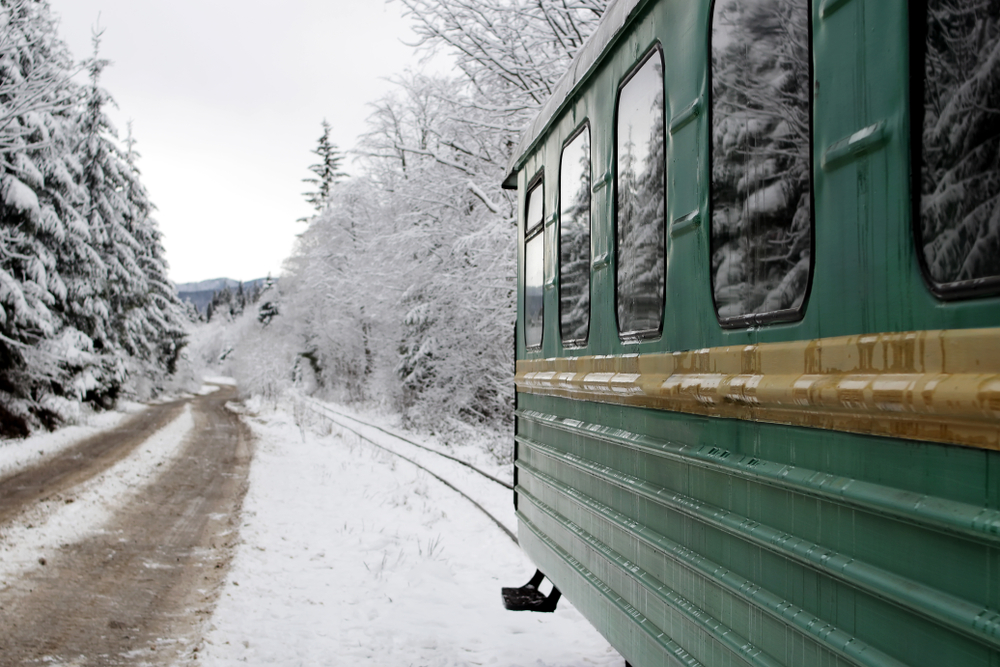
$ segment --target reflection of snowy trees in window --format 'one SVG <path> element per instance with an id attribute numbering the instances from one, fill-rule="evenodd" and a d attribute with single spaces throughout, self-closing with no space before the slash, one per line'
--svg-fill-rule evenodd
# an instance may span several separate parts
<path id="1" fill-rule="evenodd" d="M 1000 28 L 1000 0 L 928 0 L 927 16 L 922 164 L 920 188 L 921 198 L 920 240 L 931 277 L 938 283 L 958 282 L 1000 275 Z"/>
<path id="2" fill-rule="evenodd" d="M 809 99 L 809 0 L 717 0 L 714 7 L 712 33 L 712 266 L 715 301 L 721 319 L 800 308 L 807 290 L 811 261 L 811 232 Z"/>
<path id="3" fill-rule="evenodd" d="M 616 133 L 617 155 L 616 207 L 617 213 L 617 312 L 620 333 L 627 334 L 658 332 L 661 328 L 664 297 L 664 230 L 666 169 L 665 152 L 663 72 L 662 54 L 657 50 L 626 83 L 619 96 Z"/>
<path id="4" fill-rule="evenodd" d="M 591 179 L 590 134 L 589 127 L 585 127 L 563 150 L 560 172 L 560 311 L 561 336 L 564 342 L 585 342 L 589 334 L 591 235 Z"/>
<path id="5" fill-rule="evenodd" d="M 541 345 L 543 323 L 544 235 L 543 224 L 543 189 L 540 183 L 528 192 L 526 223 L 524 317 L 525 341 L 527 347 L 536 347 Z"/>

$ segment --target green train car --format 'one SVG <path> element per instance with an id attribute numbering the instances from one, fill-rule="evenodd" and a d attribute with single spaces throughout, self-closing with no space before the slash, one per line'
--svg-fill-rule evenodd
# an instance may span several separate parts
<path id="1" fill-rule="evenodd" d="M 519 196 L 515 499 L 521 545 L 534 562 L 632 665 L 1000 667 L 1000 0 L 616 0 L 522 139 L 503 182 Z"/>

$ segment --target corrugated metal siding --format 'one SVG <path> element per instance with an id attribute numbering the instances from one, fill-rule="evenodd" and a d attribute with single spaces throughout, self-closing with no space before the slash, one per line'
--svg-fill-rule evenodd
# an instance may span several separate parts
<path id="1" fill-rule="evenodd" d="M 518 505 L 522 543 L 532 557 L 615 645 L 638 651 L 627 658 L 635 665 L 672 664 L 681 648 L 691 659 L 707 665 L 1000 665 L 1000 533 L 951 531 L 921 511 L 921 504 L 936 506 L 935 518 L 953 512 L 958 524 L 975 508 L 961 499 L 988 493 L 1000 466 L 998 453 L 934 445 L 819 433 L 808 429 L 750 424 L 521 394 L 518 415 Z M 938 488 L 938 474 L 963 488 L 887 513 L 887 498 L 911 498 L 921 487 Z M 925 471 L 926 483 L 881 472 L 893 457 L 904 457 L 896 463 Z M 836 465 L 803 467 L 798 460 L 813 464 L 836 461 Z M 828 479 L 829 484 L 809 486 L 815 479 Z M 856 485 L 863 493 L 843 494 Z M 986 503 L 977 508 L 992 517 Z"/>

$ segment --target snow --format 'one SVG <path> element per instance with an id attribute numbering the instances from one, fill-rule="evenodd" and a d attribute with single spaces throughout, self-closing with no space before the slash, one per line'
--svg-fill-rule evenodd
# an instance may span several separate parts
<path id="1" fill-rule="evenodd" d="M 30 187 L 40 188 L 44 186 L 44 177 L 42 173 L 28 156 L 22 153 L 18 155 L 15 161 L 15 169 L 18 173 L 21 181 Z M 37 195 L 34 200 L 37 207 Z M 34 196 L 34 193 L 29 190 L 30 195 Z M 24 208 L 19 209 L 24 211 Z"/>
<path id="2" fill-rule="evenodd" d="M 623 660 L 564 597 L 554 615 L 507 612 L 501 604 L 500 587 L 525 584 L 535 567 L 503 532 L 467 500 L 406 461 L 366 443 L 317 414 L 322 404 L 291 394 L 264 413 L 243 415 L 257 436 L 249 486 L 242 513 L 240 541 L 194 664 L 220 666 L 242 664 L 313 665 L 317 664 L 424 665 L 428 667 L 475 665 L 550 667 L 621 667 Z M 194 424 L 190 407 L 109 470 L 65 494 L 53 496 L 13 519 L 0 535 L 0 588 L 36 566 L 62 545 L 80 540 L 103 529 L 115 511 L 168 468 Z M 363 435 L 430 468 L 476 500 L 513 530 L 516 525 L 509 491 L 460 465 L 398 441 L 378 430 L 344 420 Z M 123 421 L 127 412 L 94 414 L 87 424 L 0 445 L 0 475 L 8 475 Z M 416 442 L 467 460 L 491 475 L 510 480 L 510 469 L 476 445 L 453 447 L 404 433 Z M 274 403 L 258 400 L 247 402 L 254 410 Z M 228 378 L 205 378 L 215 384 Z"/>
<path id="3" fill-rule="evenodd" d="M 202 381 L 207 384 L 211 384 L 227 386 L 236 386 L 236 381 L 232 377 L 224 376 L 203 376 Z"/>
<path id="4" fill-rule="evenodd" d="M 10 207 L 22 213 L 37 215 L 39 212 L 39 202 L 36 194 L 26 185 L 18 179 L 12 176 L 8 175 L 3 181 L 2 189 L 4 202 Z"/>
<path id="5" fill-rule="evenodd" d="M 180 415 L 137 447 L 133 453 L 103 473 L 74 488 L 68 493 L 55 495 L 30 508 L 6 525 L 0 537 L 0 587 L 30 568 L 39 566 L 39 559 L 50 555 L 64 544 L 79 541 L 101 529 L 112 516 L 115 509 L 127 503 L 130 497 L 152 481 L 161 472 L 169 467 L 165 464 L 180 453 L 183 441 L 195 424 L 188 405 Z M 79 432 L 57 438 L 74 427 L 48 435 L 59 442 L 47 443 L 49 453 L 73 444 L 81 439 Z M 92 431 L 107 430 L 117 423 L 110 418 L 98 427 L 91 427 Z M 23 441 L 35 443 L 46 439 L 40 436 Z"/>
<path id="6" fill-rule="evenodd" d="M 200 652 L 199 665 L 277 664 L 284 665 L 343 664 L 453 666 L 462 665 L 533 666 L 621 666 L 624 661 L 564 598 L 555 614 L 508 613 L 501 604 L 500 587 L 525 584 L 535 567 L 502 531 L 467 501 L 426 473 L 303 410 L 303 403 L 285 401 L 276 408 L 249 418 L 257 440 L 242 517 L 241 540 Z M 471 472 L 461 477 L 442 467 L 434 468 L 514 527 L 510 492 Z M 434 458 L 375 430 L 360 427 L 365 436 L 422 461 Z"/>
<path id="7" fill-rule="evenodd" d="M 85 417 L 82 424 L 65 427 L 53 432 L 43 432 L 24 439 L 0 439 L 0 477 L 5 477 L 16 472 L 100 432 L 114 428 L 130 414 L 143 410 L 143 405 L 122 401 L 115 411 L 93 413 Z"/>
<path id="8" fill-rule="evenodd" d="M 784 180 L 779 180 L 750 194 L 746 201 L 747 214 L 751 216 L 765 216 L 774 215 L 787 207 L 790 193 L 790 188 Z"/>
<path id="9" fill-rule="evenodd" d="M 480 433 L 468 425 L 458 438 L 452 437 L 452 443 L 444 444 L 434 437 L 405 430 L 398 425 L 399 415 L 367 411 L 320 401 L 291 391 L 290 397 L 300 404 L 299 411 L 308 411 L 313 421 L 329 422 L 323 415 L 330 415 L 336 420 L 376 442 L 380 446 L 399 452 L 438 473 L 444 475 L 461 486 L 462 482 L 455 475 L 472 474 L 475 480 L 480 478 L 460 464 L 453 463 L 399 442 L 393 435 L 444 455 L 458 458 L 509 484 L 513 484 L 513 468 L 508 459 L 498 460 L 497 454 L 489 452 L 489 446 L 495 441 L 488 435 Z M 494 513 L 507 512 L 512 502 L 509 490 L 504 489 L 501 504 Z M 491 486 L 471 490 L 480 500 L 484 492 L 496 490 Z M 511 528 L 515 525 L 511 514 Z M 454 445 L 455 440 L 462 444 Z"/>

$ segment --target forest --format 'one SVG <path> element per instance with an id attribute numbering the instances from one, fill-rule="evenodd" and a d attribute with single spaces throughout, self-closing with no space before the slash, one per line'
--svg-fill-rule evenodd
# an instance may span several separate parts
<path id="1" fill-rule="evenodd" d="M 183 348 L 187 321 L 168 276 L 161 238 L 137 164 L 138 155 L 130 129 L 121 137 L 105 113 L 114 100 L 99 84 L 107 62 L 99 56 L 100 33 L 93 34 L 94 53 L 82 63 L 75 62 L 57 32 L 57 20 L 46 2 L 34 0 L 0 0 L 0 436 L 21 436 L 41 427 L 49 428 L 77 419 L 82 409 L 111 407 L 120 396 L 146 399 L 168 389 Z"/>
<path id="2" fill-rule="evenodd" d="M 457 433 L 472 426 L 502 431 L 513 417 L 513 333 L 516 303 L 516 198 L 501 188 L 505 168 L 521 132 L 548 95 L 603 13 L 605 0 L 584 0 L 570 4 L 557 0 L 399 0 L 421 39 L 420 49 L 443 51 L 454 59 L 456 75 L 443 77 L 410 72 L 399 74 L 392 93 L 374 102 L 366 131 L 355 148 L 342 152 L 330 142 L 330 126 L 321 125 L 306 196 L 315 207 L 277 284 L 262 293 L 259 304 L 227 327 L 215 330 L 205 348 L 210 359 L 225 356 L 225 369 L 236 377 L 243 391 L 272 397 L 293 386 L 334 399 L 375 403 L 402 415 L 407 426 Z M 349 179 L 341 173 L 348 158 L 356 168 Z"/>
<path id="3" fill-rule="evenodd" d="M 549 95 L 609 4 L 600 0 L 390 0 L 407 16 L 419 38 L 416 50 L 448 56 L 455 65 L 450 76 L 401 71 L 390 93 L 372 102 L 365 134 L 343 151 L 331 141 L 331 125 L 319 121 L 305 197 L 314 213 L 298 223 L 302 231 L 281 275 L 247 305 L 221 307 L 198 336 L 198 355 L 236 377 L 245 393 L 274 397 L 292 387 L 333 399 L 377 404 L 402 415 L 405 425 L 441 430 L 487 427 L 501 433 L 512 417 L 513 332 L 516 300 L 516 198 L 499 186 L 520 133 Z M 114 100 L 102 87 L 98 34 L 91 58 L 74 64 L 44 0 L 1 0 L 0 97 L 2 168 L 0 180 L 0 431 L 14 435 L 73 419 L 82 406 L 106 407 L 121 396 L 148 397 L 169 387 L 183 353 L 191 313 L 179 304 L 169 280 L 152 204 L 142 186 L 132 132 L 120 136 L 104 112 Z M 805 136 L 809 132 L 807 4 L 785 0 L 715 3 L 712 61 L 713 290 L 721 319 L 794 311 L 801 305 L 811 259 L 811 190 Z M 925 96 L 920 214 L 925 260 L 933 279 L 947 284 L 993 275 L 997 248 L 996 108 L 997 38 L 996 0 L 955 8 L 953 0 L 934 0 L 928 16 Z M 657 213 L 664 201 L 644 192 L 664 180 L 662 98 L 635 104 L 662 109 L 652 116 L 648 151 L 645 124 L 633 137 L 620 128 L 620 169 L 636 183 L 624 209 Z M 638 252 L 649 245 L 622 223 L 619 247 L 642 254 L 634 274 L 618 275 L 628 304 L 634 282 L 662 295 L 663 254 Z M 568 276 L 566 335 L 584 339 L 589 301 L 584 274 Z M 663 305 L 636 303 L 630 328 L 641 333 Z M 580 156 L 579 187 L 577 208 L 589 206 L 586 154 Z M 588 229 L 566 224 L 566 249 L 590 242 Z"/>
<path id="4" fill-rule="evenodd" d="M 314 208 L 278 281 L 269 285 L 250 307 L 219 307 L 210 327 L 207 359 L 237 377 L 246 394 L 273 395 L 293 386 L 344 400 L 375 402 L 403 415 L 406 423 L 419 426 L 504 425 L 511 419 L 515 289 L 516 199 L 499 187 L 520 131 L 542 104 L 603 13 L 606 0 L 582 0 L 571 5 L 558 0 L 393 0 L 413 24 L 422 51 L 447 53 L 456 65 L 452 76 L 436 76 L 409 71 L 399 74 L 391 93 L 373 103 L 366 133 L 345 153 L 330 141 L 331 127 L 323 121 L 305 197 Z M 191 310 L 180 303 L 171 284 L 152 204 L 143 186 L 131 127 L 121 136 L 106 114 L 114 99 L 101 85 L 100 33 L 94 35 L 92 56 L 76 63 L 57 33 L 58 19 L 44 0 L 0 0 L 0 152 L 0 434 L 12 437 L 74 421 L 84 410 L 109 408 L 121 397 L 144 400 L 176 386 L 178 365 L 189 367 L 188 334 L 199 330 Z M 349 158 L 354 168 L 349 179 L 342 168 Z"/>

